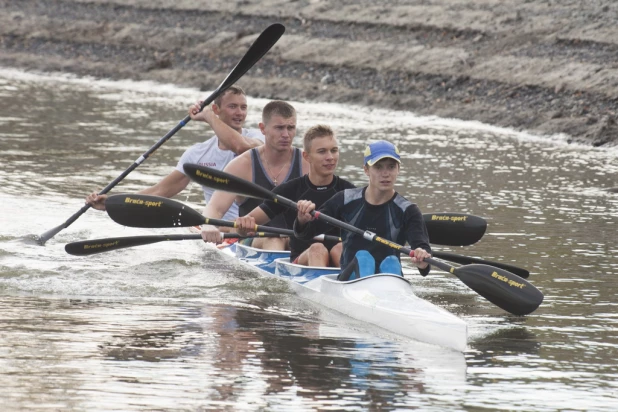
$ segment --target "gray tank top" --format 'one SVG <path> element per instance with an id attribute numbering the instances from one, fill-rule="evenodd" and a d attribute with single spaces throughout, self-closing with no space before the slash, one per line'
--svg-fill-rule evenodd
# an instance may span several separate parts
<path id="1" fill-rule="evenodd" d="M 262 163 L 259 155 L 258 148 L 252 148 L 251 153 L 253 176 L 253 183 L 272 191 L 275 186 L 273 182 L 268 175 Z M 300 149 L 294 147 L 293 159 L 292 164 L 284 180 L 277 183 L 280 184 L 292 179 L 302 176 L 302 153 Z M 239 216 L 243 216 L 249 213 L 256 207 L 261 204 L 263 200 L 252 198 L 247 198 L 239 207 Z M 269 222 L 266 226 L 287 228 L 282 214 L 277 216 Z"/>

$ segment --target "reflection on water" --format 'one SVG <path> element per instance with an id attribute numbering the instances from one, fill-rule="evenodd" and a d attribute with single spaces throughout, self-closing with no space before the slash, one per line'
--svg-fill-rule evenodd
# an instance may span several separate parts
<path id="1" fill-rule="evenodd" d="M 422 393 L 463 384 L 465 365 L 463 354 L 426 346 L 419 346 L 383 341 L 360 334 L 345 335 L 344 331 L 313 321 L 295 321 L 284 315 L 244 308 L 177 301 L 170 305 L 160 301 L 35 298 L 11 297 L 3 301 L 1 325 L 8 339 L 3 339 L 3 346 L 11 348 L 10 356 L 2 356 L 0 363 L 5 376 L 10 375 L 12 379 L 3 381 L 3 392 L 11 393 L 9 406 L 44 406 L 32 397 L 42 393 L 47 402 L 76 410 L 125 408 L 134 409 L 156 405 L 161 408 L 233 408 L 249 403 L 250 409 L 297 405 L 309 409 L 328 406 L 378 409 L 396 402 L 401 403 L 412 393 Z M 22 339 L 36 331 L 36 342 Z"/>
<path id="2" fill-rule="evenodd" d="M 249 272 L 196 242 L 168 242 L 81 258 L 64 254 L 63 244 L 81 239 L 175 232 L 171 229 L 150 230 L 119 227 L 102 214 L 91 210 L 41 248 L 31 238 L 63 222 L 81 207 L 85 193 L 104 187 L 185 116 L 185 108 L 204 93 L 172 86 L 35 75 L 0 69 L 0 295 L 0 391 L 8 409 L 114 410 L 175 409 L 198 410 L 285 410 L 350 409 L 493 410 L 501 408 L 525 410 L 611 410 L 618 395 L 617 349 L 618 195 L 609 189 L 617 187 L 618 151 L 584 148 L 479 124 L 417 117 L 408 114 L 333 105 L 295 104 L 299 113 L 299 132 L 318 122 L 333 125 L 341 141 L 340 174 L 359 185 L 367 181 L 360 167 L 364 145 L 368 140 L 386 138 L 398 144 L 404 157 L 398 190 L 427 212 L 454 211 L 481 215 L 489 221 L 488 233 L 478 245 L 453 251 L 525 267 L 532 272 L 530 280 L 546 294 L 544 303 L 531 317 L 512 317 L 481 298 L 452 275 L 436 272 L 422 279 L 406 264 L 405 272 L 419 295 L 461 316 L 469 323 L 469 349 L 463 354 L 415 343 L 300 301 L 281 283 Z M 202 124 L 189 123 L 113 191 L 135 191 L 154 183 L 170 172 L 185 148 L 210 134 Z M 264 100 L 250 99 L 249 126 L 256 126 Z M 197 206 L 202 202 L 199 187 L 193 186 L 178 198 Z"/>

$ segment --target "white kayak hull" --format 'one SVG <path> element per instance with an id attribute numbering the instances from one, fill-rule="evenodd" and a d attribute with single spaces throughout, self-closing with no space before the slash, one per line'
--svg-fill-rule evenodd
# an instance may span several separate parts
<path id="1" fill-rule="evenodd" d="M 242 245 L 235 244 L 222 250 L 227 254 L 232 255 L 264 274 L 287 280 L 293 289 L 299 296 L 356 319 L 379 327 L 399 335 L 423 342 L 453 349 L 462 352 L 467 347 L 467 324 L 457 316 L 415 295 L 411 285 L 407 280 L 400 276 L 389 274 L 378 274 L 349 281 L 341 282 L 336 279 L 338 270 L 334 268 L 307 267 L 290 263 L 287 252 L 270 252 Z"/>

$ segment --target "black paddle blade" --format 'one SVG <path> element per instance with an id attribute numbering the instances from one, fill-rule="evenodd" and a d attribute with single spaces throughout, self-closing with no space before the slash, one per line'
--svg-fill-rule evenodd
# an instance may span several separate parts
<path id="1" fill-rule="evenodd" d="M 430 243 L 435 244 L 449 246 L 466 246 L 471 245 L 479 241 L 485 233 L 487 226 L 487 222 L 483 218 L 472 215 L 457 213 L 432 213 L 423 215 L 430 239 Z"/>
<path id="2" fill-rule="evenodd" d="M 241 59 L 222 83 L 213 95 L 211 101 L 204 101 L 202 108 L 211 103 L 220 93 L 224 91 L 232 85 L 259 61 L 276 43 L 285 31 L 285 27 L 279 23 L 275 23 L 266 28 L 258 37 L 250 47 L 245 56 Z"/>
<path id="3" fill-rule="evenodd" d="M 68 254 L 82 256 L 95 254 L 125 248 L 150 244 L 168 240 L 175 240 L 165 236 L 134 236 L 131 237 L 95 239 L 70 243 L 65 245 L 65 250 Z"/>
<path id="4" fill-rule="evenodd" d="M 462 282 L 494 304 L 508 312 L 517 315 L 526 315 L 531 313 L 537 309 L 544 299 L 544 295 L 535 286 L 523 279 L 505 270 L 486 265 L 476 264 L 456 268 L 452 271 Z"/>
<path id="5" fill-rule="evenodd" d="M 200 165 L 194 164 L 184 164 L 184 170 L 188 177 L 201 185 L 215 189 L 238 194 L 242 196 L 261 199 L 275 199 L 274 193 L 258 185 L 225 172 Z"/>
<path id="6" fill-rule="evenodd" d="M 174 200 L 156 196 L 133 194 L 121 194 L 108 197 L 105 203 L 108 214 L 114 221 L 125 226 L 133 227 L 148 228 L 188 227 L 200 225 L 205 223 L 206 218 L 198 212 L 191 208 L 181 203 Z"/>

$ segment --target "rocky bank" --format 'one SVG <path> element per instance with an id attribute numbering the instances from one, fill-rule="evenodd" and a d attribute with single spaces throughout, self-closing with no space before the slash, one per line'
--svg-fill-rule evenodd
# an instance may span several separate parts
<path id="1" fill-rule="evenodd" d="M 365 0 L 190 0 L 0 0 L 0 66 L 46 71 L 61 71 L 106 78 L 162 81 L 214 90 L 266 26 L 277 21 L 286 26 L 286 32 L 274 48 L 239 82 L 251 95 L 269 98 L 353 103 L 482 122 L 550 135 L 565 132 L 572 142 L 608 147 L 618 145 L 618 3 L 610 0 L 387 0 L 378 2 Z"/>

